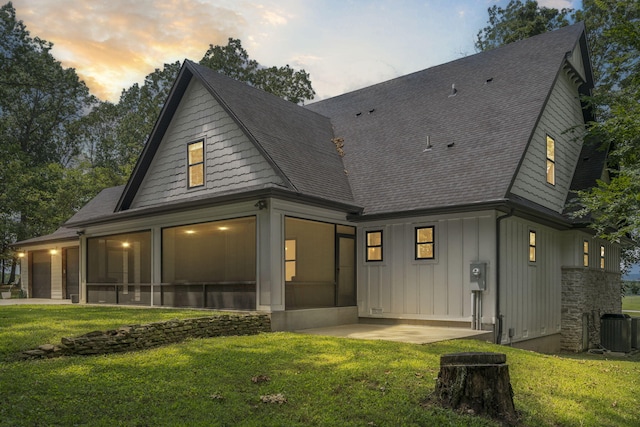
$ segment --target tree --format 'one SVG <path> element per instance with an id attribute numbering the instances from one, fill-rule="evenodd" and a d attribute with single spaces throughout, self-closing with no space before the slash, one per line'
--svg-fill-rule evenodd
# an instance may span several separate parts
<path id="1" fill-rule="evenodd" d="M 600 85 L 593 102 L 600 106 L 600 120 L 590 123 L 589 132 L 610 144 L 610 179 L 599 181 L 596 187 L 579 194 L 582 208 L 577 214 L 590 216 L 594 219 L 593 227 L 601 237 L 616 241 L 625 237 L 634 239 L 636 249 L 640 240 L 640 23 L 640 3 L 629 1 L 585 1 L 584 17 L 593 25 L 600 24 L 593 31 L 590 38 L 594 40 Z M 632 248 L 625 253 L 630 263 L 637 260 L 638 252 Z"/>
<path id="2" fill-rule="evenodd" d="M 84 166 L 113 186 L 125 183 L 128 178 L 166 100 L 180 69 L 180 62 L 164 64 L 163 69 L 156 69 L 146 77 L 143 86 L 135 84 L 122 92 L 118 103 L 98 102 L 89 113 L 80 120 L 75 130 L 83 142 L 83 146 L 81 159 L 85 161 Z"/>
<path id="3" fill-rule="evenodd" d="M 489 18 L 487 26 L 478 32 L 475 46 L 477 51 L 486 51 L 502 45 L 521 40 L 559 28 L 570 24 L 570 16 L 572 9 L 564 8 L 560 10 L 554 8 L 540 7 L 536 0 L 527 0 L 523 2 L 519 0 L 511 0 L 504 9 L 495 5 L 488 9 Z"/>
<path id="4" fill-rule="evenodd" d="M 264 67 L 254 60 L 250 59 L 247 52 L 242 46 L 240 40 L 229 38 L 226 46 L 215 46 L 211 45 L 201 60 L 200 64 L 240 81 L 246 82 L 252 86 L 266 91 L 296 104 L 313 99 L 315 92 L 312 87 L 309 75 L 303 70 L 295 71 L 288 65 L 281 67 Z"/>
<path id="5" fill-rule="evenodd" d="M 63 178 L 61 171 L 72 164 L 79 151 L 79 141 L 68 131 L 89 106 L 92 99 L 86 86 L 81 82 L 73 69 L 65 69 L 50 53 L 52 44 L 37 37 L 32 38 L 23 23 L 16 19 L 15 10 L 10 2 L 0 8 L 0 206 L 0 233 L 4 258 L 14 256 L 6 250 L 9 243 L 53 231 L 60 223 L 62 218 L 68 211 L 56 211 L 61 204 L 47 204 L 55 198 L 56 189 Z"/>

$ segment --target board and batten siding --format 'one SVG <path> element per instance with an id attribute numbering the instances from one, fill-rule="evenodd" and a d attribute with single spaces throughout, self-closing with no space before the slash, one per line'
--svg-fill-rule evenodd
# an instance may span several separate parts
<path id="1" fill-rule="evenodd" d="M 487 262 L 487 289 L 483 294 L 483 323 L 491 323 L 494 314 L 495 252 L 495 215 L 492 211 L 465 216 L 451 216 L 435 218 L 418 218 L 401 222 L 382 222 L 361 224 L 359 228 L 359 244 L 362 250 L 358 251 L 358 304 L 360 317 L 368 317 L 445 321 L 471 321 L 470 263 Z M 435 226 L 435 260 L 415 260 L 415 228 L 426 226 Z M 383 262 L 367 262 L 364 257 L 366 252 L 366 231 L 383 230 Z"/>
<path id="2" fill-rule="evenodd" d="M 565 71 L 561 71 L 559 76 L 538 124 L 535 130 L 521 166 L 512 187 L 511 192 L 526 199 L 558 212 L 562 212 L 581 150 L 584 132 L 584 124 L 583 114 L 576 85 L 571 80 Z M 546 138 L 547 134 L 555 140 L 555 186 L 546 182 Z"/>
<path id="3" fill-rule="evenodd" d="M 137 193 L 131 207 L 138 208 L 174 202 L 190 198 L 236 191 L 245 188 L 269 185 L 283 185 L 282 180 L 237 124 L 197 79 L 192 79 L 176 111 Z M 187 144 L 201 139 L 205 140 L 205 186 L 188 189 L 187 180 Z"/>
<path id="4" fill-rule="evenodd" d="M 503 318 L 503 330 L 502 343 L 509 343 L 509 329 L 513 328 L 512 342 L 544 336 L 560 332 L 561 318 L 561 273 L 563 238 L 563 232 L 512 216 L 501 224 L 500 305 Z M 536 262 L 529 262 L 529 231 L 536 231 Z"/>

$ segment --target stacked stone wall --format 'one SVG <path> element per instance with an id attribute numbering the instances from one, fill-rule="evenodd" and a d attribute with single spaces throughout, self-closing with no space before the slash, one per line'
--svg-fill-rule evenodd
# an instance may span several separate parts
<path id="1" fill-rule="evenodd" d="M 97 331 L 76 337 L 62 339 L 60 345 L 45 344 L 36 349 L 23 352 L 22 359 L 50 358 L 62 356 L 107 354 L 140 350 L 179 342 L 189 338 L 200 338 L 245 335 L 252 335 L 264 332 L 271 332 L 271 323 L 269 315 L 265 314 L 220 315 L 213 317 L 208 317 L 150 323 L 145 325 L 131 325 L 108 331 Z"/>
<path id="2" fill-rule="evenodd" d="M 600 344 L 600 317 L 606 313 L 622 313 L 621 278 L 619 273 L 612 273 L 594 269 L 575 267 L 562 267 L 562 305 L 561 328 L 561 347 L 563 351 L 578 352 L 583 351 L 583 333 L 586 328 L 588 335 L 588 348 L 597 348 Z"/>

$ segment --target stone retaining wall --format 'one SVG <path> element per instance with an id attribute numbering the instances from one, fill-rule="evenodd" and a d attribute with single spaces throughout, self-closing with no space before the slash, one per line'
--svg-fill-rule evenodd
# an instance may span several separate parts
<path id="1" fill-rule="evenodd" d="M 176 319 L 163 322 L 157 322 L 144 325 L 131 325 L 108 331 L 97 331 L 73 338 L 62 338 L 60 345 L 47 344 L 40 346 L 36 349 L 26 351 L 21 354 L 23 359 L 34 359 L 76 355 L 94 355 L 133 351 L 179 342 L 189 338 L 201 338 L 225 336 L 252 335 L 264 332 L 271 332 L 271 322 L 268 314 L 231 314 L 209 317 L 180 320 Z"/>
<path id="2" fill-rule="evenodd" d="M 588 334 L 588 348 L 596 348 L 600 343 L 600 317 L 606 313 L 622 313 L 621 298 L 621 274 L 586 268 L 562 267 L 562 303 L 561 326 L 561 347 L 563 351 L 579 352 L 584 350 L 583 341 L 583 334 Z"/>

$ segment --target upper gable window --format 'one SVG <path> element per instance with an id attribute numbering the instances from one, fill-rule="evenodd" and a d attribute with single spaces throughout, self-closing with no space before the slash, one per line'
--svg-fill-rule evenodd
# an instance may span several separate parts
<path id="1" fill-rule="evenodd" d="M 547 135 L 546 140 L 546 179 L 548 184 L 555 185 L 555 140 Z"/>
<path id="2" fill-rule="evenodd" d="M 204 185 L 204 140 L 188 144 L 188 188 L 198 187 Z"/>

